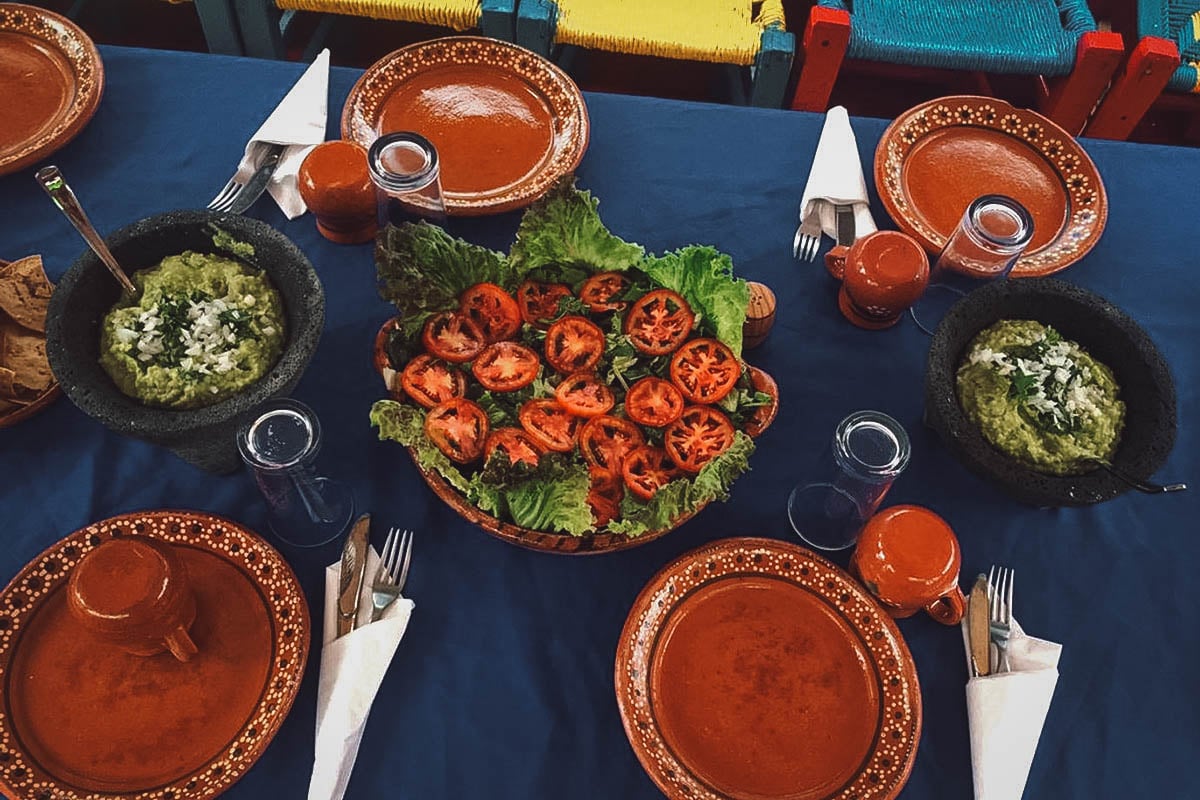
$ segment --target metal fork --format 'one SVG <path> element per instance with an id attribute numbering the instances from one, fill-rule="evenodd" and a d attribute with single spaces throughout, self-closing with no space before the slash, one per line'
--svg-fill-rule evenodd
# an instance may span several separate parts
<path id="1" fill-rule="evenodd" d="M 802 224 L 797 230 L 794 238 L 793 247 L 793 255 L 798 260 L 813 261 L 819 249 L 821 233 L 819 228 L 815 235 L 808 233 Z"/>
<path id="2" fill-rule="evenodd" d="M 1013 613 L 1013 587 L 1015 572 L 1008 568 L 993 565 L 988 574 L 989 622 L 989 631 L 992 642 L 996 645 L 998 653 L 998 662 L 996 671 L 1003 672 L 1011 671 L 1007 648 L 1011 632 Z"/>
<path id="3" fill-rule="evenodd" d="M 372 607 L 371 622 L 378 621 L 384 610 L 398 598 L 405 584 L 410 564 L 413 539 L 413 531 L 406 530 L 401 534 L 400 529 L 393 526 L 390 530 L 384 546 L 379 568 L 372 584 Z"/>
<path id="4" fill-rule="evenodd" d="M 285 149 L 283 145 L 271 144 L 267 148 L 255 173 L 246 182 L 238 182 L 236 173 L 208 204 L 207 209 L 221 212 L 241 213 L 246 210 L 264 191 Z"/>

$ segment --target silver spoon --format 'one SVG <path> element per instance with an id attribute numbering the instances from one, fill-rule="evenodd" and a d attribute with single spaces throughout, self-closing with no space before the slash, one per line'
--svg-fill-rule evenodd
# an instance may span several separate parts
<path id="1" fill-rule="evenodd" d="M 1162 485 L 1138 480 L 1120 470 L 1106 460 L 1095 458 L 1084 459 L 1088 463 L 1094 464 L 1108 472 L 1121 481 L 1138 491 L 1149 494 L 1171 493 L 1186 490 L 1188 486 L 1184 483 L 1177 483 Z"/>
<path id="2" fill-rule="evenodd" d="M 76 197 L 56 166 L 51 165 L 39 169 L 36 175 L 36 179 L 52 200 L 68 219 L 93 251 L 105 265 L 129 297 L 134 298 L 138 297 L 138 290 L 115 259 L 103 240 L 91 223 Z"/>

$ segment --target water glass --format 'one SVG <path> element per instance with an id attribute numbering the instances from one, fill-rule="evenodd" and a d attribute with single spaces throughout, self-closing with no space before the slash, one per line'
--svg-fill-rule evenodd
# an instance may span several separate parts
<path id="1" fill-rule="evenodd" d="M 877 509 L 896 478 L 905 469 L 910 457 L 910 444 L 906 431 L 894 418 L 880 412 L 867 410 L 853 413 L 842 420 L 835 429 L 830 450 L 826 452 L 810 480 L 797 486 L 789 496 L 788 511 L 792 527 L 805 543 L 820 550 L 840 550 L 854 545 L 862 528 Z"/>
<path id="2" fill-rule="evenodd" d="M 309 407 L 295 400 L 283 398 L 270 401 L 259 410 L 255 419 L 240 429 L 238 436 L 239 451 L 267 503 L 269 524 L 275 535 L 288 544 L 300 547 L 316 547 L 330 542 L 346 530 L 354 516 L 353 492 L 344 483 L 316 475 L 314 464 L 321 442 L 320 422 Z"/>
<path id="3" fill-rule="evenodd" d="M 395 225 L 423 220 L 438 224 L 445 223 L 446 214 L 440 179 L 440 166 L 437 151 L 429 140 L 415 132 L 396 132 L 381 136 L 372 145 L 368 152 L 368 166 L 372 182 L 375 187 L 379 228 L 383 229 L 389 223 Z"/>

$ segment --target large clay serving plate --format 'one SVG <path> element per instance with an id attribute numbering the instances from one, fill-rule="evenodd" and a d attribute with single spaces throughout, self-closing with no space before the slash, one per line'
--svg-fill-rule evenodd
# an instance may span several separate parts
<path id="1" fill-rule="evenodd" d="M 90 121 L 100 102 L 104 81 L 102 62 L 93 42 L 77 25 L 60 15 L 33 6 L 5 3 L 0 5 L 0 110 L 0 176 L 22 169 L 51 154 L 66 144 Z"/>
<path id="2" fill-rule="evenodd" d="M 265 750 L 290 709 L 301 682 L 310 641 L 310 622 L 305 600 L 295 576 L 281 556 L 259 536 L 229 520 L 191 511 L 151 511 L 118 516 L 70 534 L 31 561 L 0 594 L 0 673 L 4 709 L 0 721 L 0 789 L 13 798 L 69 800 L 115 795 L 125 800 L 199 800 L 216 797 L 244 775 Z M 111 538 L 136 534 L 169 542 L 179 549 L 197 598 L 197 616 L 190 632 L 200 651 L 190 662 L 177 662 L 169 653 L 143 658 L 98 643 L 68 612 L 66 587 L 72 570 L 92 549 Z"/>
<path id="3" fill-rule="evenodd" d="M 875 152 L 875 183 L 883 205 L 901 230 L 918 239 L 931 252 L 940 252 L 971 201 L 984 194 L 1010 195 L 1028 209 L 1035 223 L 1031 244 L 1013 268 L 1013 277 L 1045 276 L 1060 271 L 1082 258 L 1099 240 L 1106 222 L 1108 205 L 1103 183 L 1093 162 L 1071 135 L 1037 112 L 1017 108 L 994 98 L 954 95 L 918 105 L 897 118 L 886 130 Z"/>
<path id="4" fill-rule="evenodd" d="M 770 539 L 738 538 L 718 541 L 681 556 L 656 575 L 635 600 L 618 643 L 614 678 L 618 705 L 629 741 L 647 773 L 668 797 L 695 800 L 818 800 L 840 798 L 888 800 L 897 796 L 909 776 L 919 740 L 922 717 L 920 690 L 913 660 L 893 621 L 856 581 L 833 564 L 798 546 Z"/>
<path id="5" fill-rule="evenodd" d="M 543 57 L 513 44 L 481 37 L 450 37 L 408 46 L 389 54 L 369 68 L 350 91 L 342 116 L 342 136 L 368 147 L 383 133 L 412 130 L 427 137 L 438 150 L 445 206 L 450 215 L 482 215 L 522 208 L 537 199 L 579 164 L 589 141 L 589 117 L 580 89 L 564 72 Z"/>

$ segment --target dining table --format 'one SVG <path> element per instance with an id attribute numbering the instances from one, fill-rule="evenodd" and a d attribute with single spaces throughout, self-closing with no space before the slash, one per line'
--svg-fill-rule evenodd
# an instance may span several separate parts
<path id="1" fill-rule="evenodd" d="M 780 409 L 726 503 L 714 503 L 667 536 L 620 552 L 575 557 L 520 549 L 465 521 L 430 491 L 402 446 L 379 439 L 367 413 L 386 391 L 371 362 L 375 333 L 395 310 L 378 295 L 372 244 L 336 245 L 318 235 L 311 213 L 289 221 L 265 194 L 247 213 L 284 232 L 309 257 L 325 289 L 326 319 L 318 350 L 292 395 L 313 408 L 324 430 L 316 471 L 351 485 L 359 510 L 371 512 L 377 550 L 391 525 L 416 531 L 406 595 L 416 603 L 411 622 L 375 699 L 346 797 L 351 798 L 653 798 L 661 795 L 629 746 L 614 693 L 614 659 L 625 618 L 642 587 L 676 556 L 721 537 L 763 536 L 800 544 L 786 515 L 788 493 L 820 461 L 838 421 L 855 410 L 880 410 L 902 423 L 911 438 L 912 460 L 884 501 L 927 506 L 949 522 L 961 543 L 963 588 L 995 563 L 1015 570 L 1015 615 L 1027 633 L 1063 644 L 1059 678 L 1023 796 L 1030 799 L 1193 796 L 1200 740 L 1200 360 L 1200 256 L 1196 235 L 1200 150 L 1083 139 L 1108 191 L 1108 224 L 1096 248 L 1057 276 L 1108 298 L 1145 328 L 1170 365 L 1178 396 L 1178 440 L 1157 478 L 1194 484 L 1185 492 L 1155 497 L 1130 491 L 1099 505 L 1050 509 L 1022 505 L 962 466 L 923 421 L 924 376 L 930 339 L 908 319 L 882 332 L 858 329 L 838 313 L 837 286 L 820 264 L 796 261 L 791 251 L 800 200 L 823 123 L 820 114 L 585 92 L 592 130 L 576 181 L 600 200 L 600 216 L 612 231 L 656 254 L 698 242 L 731 254 L 737 275 L 769 285 L 778 299 L 777 321 L 765 342 L 745 355 L 779 382 Z M 250 474 L 209 475 L 162 448 L 114 433 L 61 398 L 43 412 L 0 433 L 0 584 L 65 535 L 111 515 L 147 509 L 194 509 L 225 516 L 261 533 L 295 570 L 314 616 L 313 644 L 296 703 L 268 749 L 226 798 L 304 797 L 312 769 L 325 567 L 339 559 L 340 541 L 308 550 L 290 546 L 271 535 L 262 498 Z M 302 63 L 104 46 L 105 94 L 91 124 L 44 163 L 57 164 L 102 233 L 171 209 L 203 208 L 228 180 L 249 138 L 306 67 Z M 922 614 L 897 622 L 915 662 L 924 714 L 919 747 L 902 799 L 971 797 L 972 782 L 965 685 L 968 678 L 961 633 Z M 84 245 L 34 181 L 36 165 L 0 178 L 0 259 L 39 254 L 52 281 L 62 277 Z M 452 234 L 506 252 L 521 217 L 518 212 L 450 220 Z M 361 70 L 331 69 L 327 138 L 339 138 L 342 105 Z M 888 120 L 851 120 L 866 175 Z M 871 186 L 872 211 L 881 228 L 894 228 Z M 850 550 L 825 555 L 845 568 Z"/>

